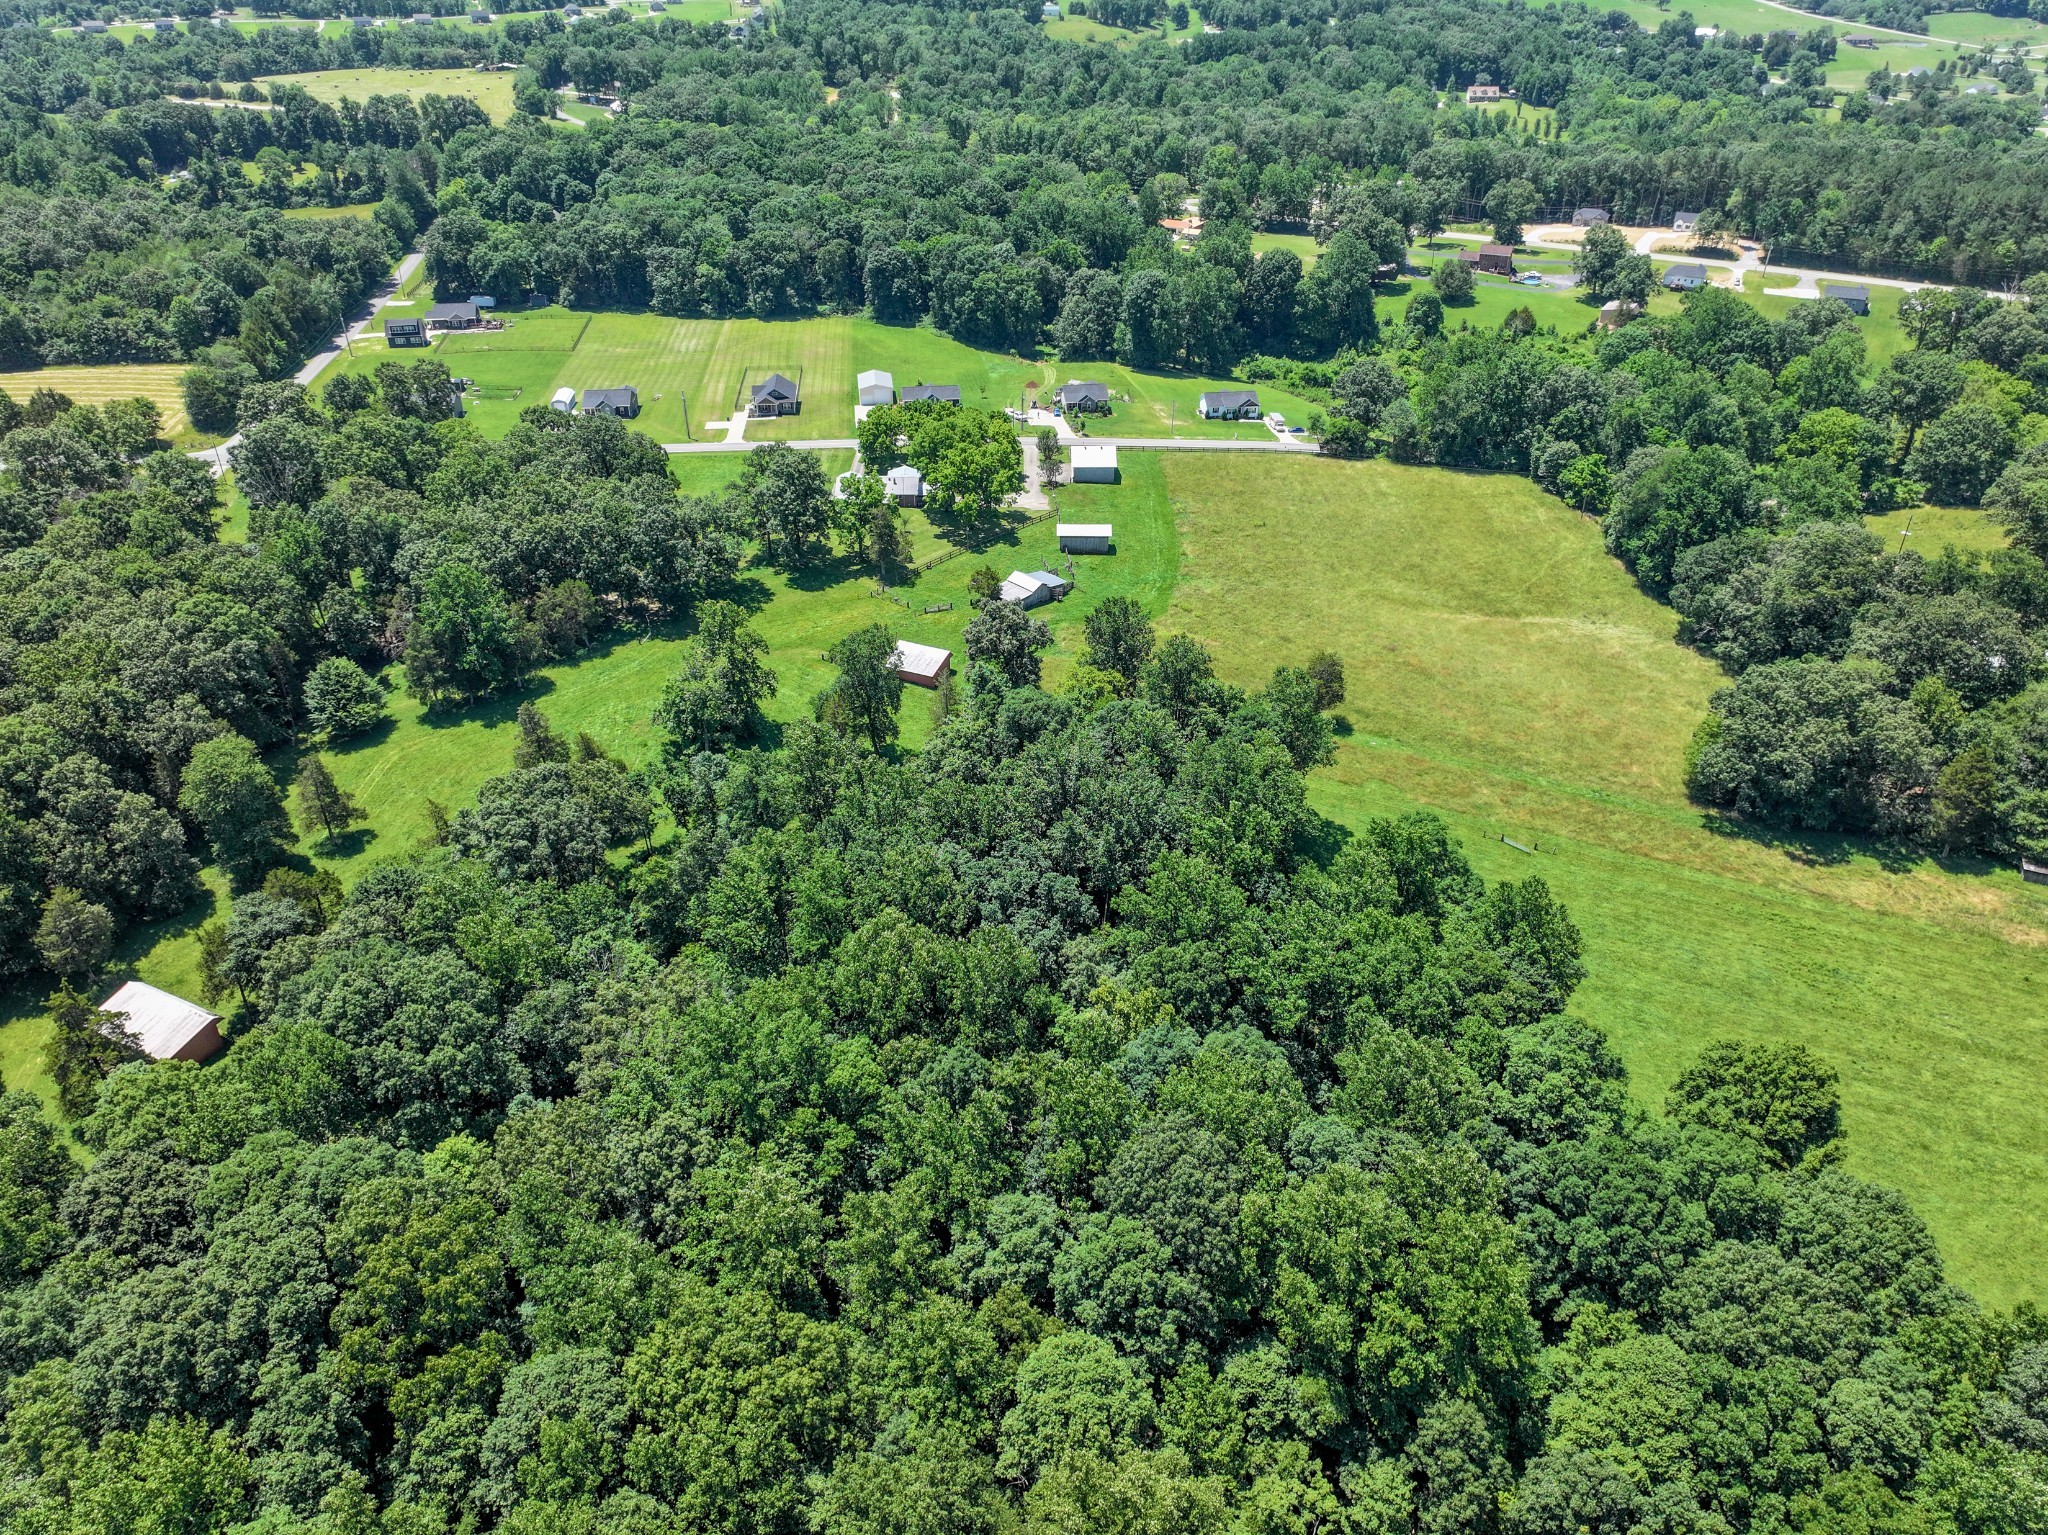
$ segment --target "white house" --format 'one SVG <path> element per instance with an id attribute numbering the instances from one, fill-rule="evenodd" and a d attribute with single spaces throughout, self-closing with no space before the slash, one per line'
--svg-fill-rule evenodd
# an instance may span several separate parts
<path id="1" fill-rule="evenodd" d="M 879 370 L 868 370 L 858 374 L 857 379 L 858 394 L 857 403 L 863 406 L 876 406 L 894 403 L 895 395 L 892 374 Z"/>
<path id="2" fill-rule="evenodd" d="M 120 1016 L 115 1022 L 135 1039 L 143 1052 L 153 1059 L 203 1061 L 222 1048 L 218 1016 L 197 1005 L 139 981 L 128 981 L 100 1005 L 100 1012 Z"/>
<path id="3" fill-rule="evenodd" d="M 1055 573 L 1045 570 L 1026 572 L 1013 570 L 1003 582 L 998 594 L 1002 601 L 1015 603 L 1027 609 L 1063 598 L 1071 588 L 1071 584 Z"/>
<path id="4" fill-rule="evenodd" d="M 550 401 L 551 408 L 567 413 L 574 411 L 577 403 L 577 394 L 574 388 L 563 386 L 554 392 Z"/>
<path id="5" fill-rule="evenodd" d="M 927 489 L 925 478 L 917 468 L 907 464 L 894 467 L 883 476 L 886 494 L 897 506 L 922 507 Z"/>
<path id="6" fill-rule="evenodd" d="M 950 650 L 900 639 L 895 645 L 890 664 L 904 682 L 920 686 L 936 688 L 945 680 L 950 671 L 951 655 Z"/>
<path id="7" fill-rule="evenodd" d="M 1062 552 L 1073 553 L 1107 554 L 1111 552 L 1112 524 L 1072 524 L 1062 523 L 1056 525 L 1058 547 Z"/>
<path id="8" fill-rule="evenodd" d="M 1116 483 L 1119 478 L 1117 450 L 1113 445 L 1074 445 L 1069 451 L 1072 481 L 1078 483 Z"/>

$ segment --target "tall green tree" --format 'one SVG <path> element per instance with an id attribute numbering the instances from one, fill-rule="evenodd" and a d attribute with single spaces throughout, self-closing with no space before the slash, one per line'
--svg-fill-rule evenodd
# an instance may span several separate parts
<path id="1" fill-rule="evenodd" d="M 179 795 L 179 807 L 200 824 L 219 863 L 239 885 L 251 883 L 269 866 L 281 860 L 294 837 L 281 789 L 247 738 L 231 734 L 201 743 L 193 752 L 185 769 Z"/>

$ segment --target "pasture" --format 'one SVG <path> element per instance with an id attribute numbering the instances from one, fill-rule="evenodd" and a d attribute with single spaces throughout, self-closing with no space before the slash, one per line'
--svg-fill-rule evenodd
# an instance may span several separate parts
<path id="1" fill-rule="evenodd" d="M 2048 1252 L 2042 1188 L 2048 1175 L 2048 1014 L 2037 998 L 2048 955 L 2048 895 L 2007 872 L 1888 853 L 1849 839 L 1767 839 L 1719 825 L 1684 798 L 1683 747 L 1723 676 L 1711 662 L 1674 644 L 1675 615 L 1642 594 L 1603 550 L 1597 527 L 1520 479 L 1362 463 L 1164 455 L 1166 485 L 1180 514 L 1181 571 L 1165 626 L 1209 643 L 1228 679 L 1248 686 L 1326 646 L 1345 658 L 1350 692 L 1337 763 L 1311 780 L 1313 802 L 1340 822 L 1423 807 L 1444 813 L 1489 878 L 1544 876 L 1584 930 L 1588 975 L 1574 1009 L 1610 1032 L 1646 1102 L 1654 1103 L 1704 1042 L 1717 1037 L 1807 1042 L 1841 1069 L 1852 1169 L 1904 1189 L 1933 1226 L 1957 1277 L 1989 1302 L 2010 1303 L 2031 1289 Z"/>
<path id="2" fill-rule="evenodd" d="M 0 388 L 20 403 L 40 387 L 55 390 L 78 404 L 102 404 L 114 399 L 145 398 L 155 402 L 161 410 L 164 436 L 177 446 L 190 447 L 214 440 L 193 432 L 187 418 L 179 383 L 186 366 L 180 362 L 49 367 L 0 374 Z"/>
<path id="3" fill-rule="evenodd" d="M 350 70 L 334 70 L 262 77 L 257 82 L 267 89 L 281 84 L 302 87 L 317 100 L 335 105 L 345 99 L 362 101 L 373 95 L 405 95 L 416 102 L 427 95 L 466 97 L 476 102 L 496 124 L 506 121 L 513 113 L 513 76 L 509 73 L 482 73 L 469 69 L 428 70 L 370 68 Z"/>

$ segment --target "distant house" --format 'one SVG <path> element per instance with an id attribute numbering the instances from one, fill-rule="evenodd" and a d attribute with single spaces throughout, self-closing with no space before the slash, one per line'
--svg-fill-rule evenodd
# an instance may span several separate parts
<path id="1" fill-rule="evenodd" d="M 1821 294 L 1824 299 L 1835 299 L 1845 304 L 1858 316 L 1867 316 L 1870 312 L 1869 288 L 1864 285 L 1840 284 L 1821 284 Z"/>
<path id="2" fill-rule="evenodd" d="M 1672 227 L 1674 232 L 1688 235 L 1696 233 L 1700 214 L 1692 211 L 1680 211 L 1673 216 Z"/>
<path id="3" fill-rule="evenodd" d="M 375 18 L 368 15 L 358 14 L 350 17 L 351 27 L 364 29 L 376 27 L 378 23 Z"/>
<path id="4" fill-rule="evenodd" d="M 1062 411 L 1083 414 L 1108 414 L 1110 410 L 1110 395 L 1106 385 L 1096 381 L 1070 381 L 1055 390 L 1055 402 Z"/>
<path id="5" fill-rule="evenodd" d="M 1500 86 L 1489 84 L 1474 84 L 1465 90 L 1465 100 L 1468 105 L 1499 102 L 1503 98 Z"/>
<path id="6" fill-rule="evenodd" d="M 1843 37 L 1841 41 L 1848 46 L 1862 48 L 1873 49 L 1878 46 L 1877 39 L 1871 36 L 1856 34 L 1852 34 Z"/>
<path id="7" fill-rule="evenodd" d="M 1194 240 L 1199 237 L 1203 226 L 1199 217 L 1185 217 L 1183 218 L 1162 218 L 1157 221 L 1160 227 L 1167 229 L 1173 236 L 1177 242 Z"/>
<path id="8" fill-rule="evenodd" d="M 475 328 L 481 323 L 481 312 L 474 302 L 463 301 L 432 305 L 424 317 L 425 323 L 429 329 L 450 329 L 463 330 Z"/>
<path id="9" fill-rule="evenodd" d="M 912 465 L 899 465 L 889 470 L 883 477 L 885 492 L 893 503 L 902 507 L 922 507 L 926 493 L 926 482 L 921 472 Z"/>
<path id="10" fill-rule="evenodd" d="M 920 384 L 902 389 L 898 397 L 900 403 L 907 404 L 929 400 L 957 405 L 961 403 L 961 392 L 958 386 Z"/>
<path id="11" fill-rule="evenodd" d="M 944 682 L 951 670 L 951 654 L 949 650 L 906 640 L 898 640 L 891 655 L 891 666 L 904 682 L 919 686 L 937 688 Z"/>
<path id="12" fill-rule="evenodd" d="M 571 4 L 563 7 L 562 14 L 565 20 L 571 20 L 580 19 L 584 13 L 579 5 Z"/>
<path id="13" fill-rule="evenodd" d="M 1979 83 L 1971 85 L 1965 88 L 1962 94 L 1971 96 L 1990 95 L 1998 95 L 1999 88 L 1995 85 Z"/>
<path id="14" fill-rule="evenodd" d="M 105 34 L 108 30 L 108 24 L 102 21 L 89 19 L 79 23 L 78 30 L 81 34 L 90 35 Z"/>
<path id="15" fill-rule="evenodd" d="M 1028 609 L 1063 598 L 1071 588 L 1071 584 L 1053 572 L 1041 570 L 1033 572 L 1013 571 L 1002 583 L 998 593 L 1000 599 Z"/>
<path id="16" fill-rule="evenodd" d="M 429 346 L 432 342 L 425 331 L 424 321 L 416 318 L 387 320 L 385 327 L 386 344 L 392 348 Z"/>
<path id="17" fill-rule="evenodd" d="M 1051 21 L 1060 19 L 1061 13 L 1057 0 L 1043 0 L 1041 8 L 1041 20 Z"/>
<path id="18" fill-rule="evenodd" d="M 1584 228 L 1610 223 L 1610 216 L 1607 210 L 1596 208 L 1581 208 L 1574 211 L 1571 222 L 1574 227 Z"/>
<path id="19" fill-rule="evenodd" d="M 1634 317 L 1636 312 L 1636 306 L 1631 302 L 1623 300 L 1610 300 L 1601 306 L 1596 323 L 1601 330 L 1617 329 Z"/>
<path id="20" fill-rule="evenodd" d="M 429 13 L 413 13 L 409 19 L 410 24 L 416 26 L 430 26 L 436 24 L 438 18 Z"/>
<path id="21" fill-rule="evenodd" d="M 1215 420 L 1257 420 L 1261 413 L 1257 393 L 1250 390 L 1224 390 L 1201 393 L 1197 406 L 1202 417 Z"/>
<path id="22" fill-rule="evenodd" d="M 177 23 L 175 17 L 167 17 L 154 19 L 151 24 L 153 30 L 159 34 L 169 34 L 175 31 Z"/>
<path id="23" fill-rule="evenodd" d="M 1497 275 L 1512 276 L 1516 273 L 1513 260 L 1514 252 L 1512 245 L 1488 244 L 1481 247 L 1476 256 L 1476 264 L 1479 272 Z"/>
<path id="24" fill-rule="evenodd" d="M 1710 39 L 1720 36 L 1719 28 L 1709 25 L 1695 26 L 1694 32 L 1695 38 Z"/>
<path id="25" fill-rule="evenodd" d="M 573 412 L 576 405 L 576 392 L 572 387 L 564 386 L 557 389 L 550 398 L 551 409 L 566 413 Z"/>
<path id="26" fill-rule="evenodd" d="M 1073 446 L 1069 451 L 1072 480 L 1077 483 L 1116 483 L 1120 477 L 1115 446 L 1082 444 Z"/>
<path id="27" fill-rule="evenodd" d="M 895 402 L 895 393 L 892 374 L 879 370 L 869 370 L 857 374 L 857 403 L 864 406 L 886 405 Z"/>
<path id="28" fill-rule="evenodd" d="M 100 1005 L 99 1012 L 120 1017 L 109 1021 L 132 1036 L 146 1055 L 155 1060 L 203 1061 L 221 1050 L 223 1042 L 219 1029 L 219 1016 L 179 997 L 138 981 L 127 982 Z"/>
<path id="29" fill-rule="evenodd" d="M 748 413 L 751 417 L 774 417 L 799 414 L 801 408 L 798 385 L 783 375 L 776 373 L 752 388 Z"/>
<path id="30" fill-rule="evenodd" d="M 1702 263 L 1676 263 L 1665 270 L 1662 279 L 1663 286 L 1673 290 L 1690 290 L 1704 286 L 1708 280 L 1707 268 Z"/>
<path id="31" fill-rule="evenodd" d="M 491 11 L 486 10 L 472 10 L 469 14 L 469 19 L 473 24 L 482 25 L 489 24 L 493 19 Z"/>
<path id="32" fill-rule="evenodd" d="M 584 389 L 581 396 L 581 413 L 585 415 L 604 414 L 626 419 L 638 416 L 640 408 L 636 388 L 629 386 Z"/>
<path id="33" fill-rule="evenodd" d="M 1055 525 L 1059 550 L 1069 553 L 1109 554 L 1111 550 L 1113 532 L 1111 524 L 1061 524 Z"/>

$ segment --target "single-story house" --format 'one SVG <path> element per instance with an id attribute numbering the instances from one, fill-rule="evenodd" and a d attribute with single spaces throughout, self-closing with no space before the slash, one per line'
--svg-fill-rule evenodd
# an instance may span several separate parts
<path id="1" fill-rule="evenodd" d="M 103 21 L 91 19 L 80 22 L 77 29 L 81 34 L 90 35 L 105 34 L 108 30 L 108 25 Z"/>
<path id="2" fill-rule="evenodd" d="M 890 469 L 883 477 L 886 494 L 896 505 L 906 507 L 921 507 L 926 494 L 926 481 L 921 472 L 913 466 L 905 464 Z"/>
<path id="3" fill-rule="evenodd" d="M 1061 13 L 1057 0 L 1043 0 L 1041 8 L 1041 20 L 1051 21 L 1060 19 Z"/>
<path id="4" fill-rule="evenodd" d="M 473 24 L 482 25 L 489 24 L 492 19 L 492 13 L 487 10 L 472 10 L 469 14 L 469 19 Z"/>
<path id="5" fill-rule="evenodd" d="M 1858 316 L 1867 316 L 1870 312 L 1869 287 L 1861 285 L 1823 283 L 1820 288 L 1823 299 L 1835 299 L 1845 304 Z"/>
<path id="6" fill-rule="evenodd" d="M 1863 48 L 1875 48 L 1879 45 L 1875 37 L 1857 34 L 1843 36 L 1841 41 L 1848 46 Z"/>
<path id="7" fill-rule="evenodd" d="M 1481 272 L 1496 275 L 1513 276 L 1515 272 L 1513 246 L 1498 244 L 1489 244 L 1481 246 L 1475 257 L 1477 269 Z"/>
<path id="8" fill-rule="evenodd" d="M 755 417 L 772 417 L 799 414 L 801 409 L 798 385 L 779 372 L 752 387 L 748 415 Z"/>
<path id="9" fill-rule="evenodd" d="M 944 682 L 951 670 L 951 653 L 948 649 L 900 639 L 895 645 L 891 658 L 892 667 L 904 682 L 919 686 L 936 688 Z"/>
<path id="10" fill-rule="evenodd" d="M 176 18 L 157 18 L 151 24 L 154 31 L 159 34 L 165 34 L 174 33 L 176 26 Z"/>
<path id="11" fill-rule="evenodd" d="M 393 348 L 412 347 L 425 347 L 431 345 L 431 340 L 425 332 L 424 322 L 417 318 L 394 318 L 386 322 L 385 331 L 388 346 Z"/>
<path id="12" fill-rule="evenodd" d="M 1682 234 L 1696 234 L 1700 214 L 1694 211 L 1682 211 L 1675 214 L 1672 223 L 1673 232 Z"/>
<path id="13" fill-rule="evenodd" d="M 1465 98 L 1466 104 L 1495 103 L 1502 99 L 1502 92 L 1500 86 L 1489 84 L 1474 84 L 1466 89 Z"/>
<path id="14" fill-rule="evenodd" d="M 565 19 L 578 19 L 584 14 L 580 5 L 570 4 L 563 8 L 562 14 Z"/>
<path id="15" fill-rule="evenodd" d="M 961 403 L 961 391 L 958 386 L 920 384 L 905 388 L 898 396 L 900 403 L 906 404 L 929 400 L 957 405 Z"/>
<path id="16" fill-rule="evenodd" d="M 895 393 L 892 374 L 879 370 L 869 370 L 857 374 L 857 403 L 863 406 L 887 405 L 895 401 Z"/>
<path id="17" fill-rule="evenodd" d="M 555 390 L 549 402 L 552 409 L 566 413 L 574 412 L 576 405 L 576 392 L 572 387 L 564 386 Z"/>
<path id="18" fill-rule="evenodd" d="M 1998 95 L 1999 88 L 1995 85 L 1979 83 L 1968 86 L 1963 90 L 1962 94 L 1971 96 L 1992 95 Z"/>
<path id="19" fill-rule="evenodd" d="M 1110 410 L 1110 395 L 1106 385 L 1096 381 L 1070 381 L 1055 390 L 1055 402 L 1060 409 L 1067 412 L 1108 414 Z"/>
<path id="20" fill-rule="evenodd" d="M 1206 419 L 1235 420 L 1257 420 L 1261 414 L 1258 396 L 1254 390 L 1221 390 L 1201 393 L 1198 402 L 1199 413 Z"/>
<path id="21" fill-rule="evenodd" d="M 1915 66 L 1903 72 L 1905 78 L 1911 79 L 1929 76 L 1936 72 L 1927 66 Z"/>
<path id="22" fill-rule="evenodd" d="M 1056 525 L 1058 547 L 1062 552 L 1073 553 L 1107 554 L 1111 552 L 1112 536 L 1112 524 L 1072 524 L 1062 523 Z"/>
<path id="23" fill-rule="evenodd" d="M 1710 39 L 1720 36 L 1719 29 L 1711 25 L 1701 25 L 1694 28 L 1695 38 Z"/>
<path id="24" fill-rule="evenodd" d="M 1014 603 L 1027 609 L 1063 598 L 1071 588 L 1071 584 L 1053 572 L 1040 570 L 1033 572 L 1013 571 L 1001 584 L 998 595 L 1002 601 Z"/>
<path id="25" fill-rule="evenodd" d="M 1116 483 L 1119 478 L 1117 450 L 1114 446 L 1081 444 L 1069 449 L 1072 480 L 1077 483 Z"/>
<path id="26" fill-rule="evenodd" d="M 1676 290 L 1690 290 L 1705 286 L 1708 280 L 1707 268 L 1701 263 L 1675 263 L 1666 269 L 1661 281 L 1666 288 Z"/>
<path id="27" fill-rule="evenodd" d="M 219 1016 L 179 997 L 139 981 L 128 981 L 100 1005 L 99 1012 L 121 1016 L 118 1026 L 126 1030 L 150 1059 L 203 1061 L 222 1049 Z"/>
<path id="28" fill-rule="evenodd" d="M 1611 221 L 1607 210 L 1596 208 L 1581 208 L 1574 211 L 1571 221 L 1573 226 L 1583 228 L 1606 224 Z"/>
<path id="29" fill-rule="evenodd" d="M 439 18 L 429 13 L 413 13 L 409 19 L 411 25 L 418 26 L 430 26 L 435 24 Z"/>
<path id="30" fill-rule="evenodd" d="M 431 306 L 424 317 L 428 329 L 475 329 L 481 322 L 481 316 L 478 306 L 471 302 L 464 301 L 438 304 Z"/>
<path id="31" fill-rule="evenodd" d="M 1162 218 L 1157 221 L 1160 227 L 1165 228 L 1177 241 L 1186 240 L 1191 241 L 1199 237 L 1202 226 L 1199 218 L 1187 217 L 1185 218 Z"/>
<path id="32" fill-rule="evenodd" d="M 355 28 L 375 28 L 378 24 L 376 18 L 363 14 L 357 14 L 350 17 L 351 26 Z"/>
<path id="33" fill-rule="evenodd" d="M 584 389 L 581 396 L 581 413 L 586 415 L 605 414 L 625 419 L 633 418 L 639 413 L 640 407 L 636 388 L 629 386 Z"/>

